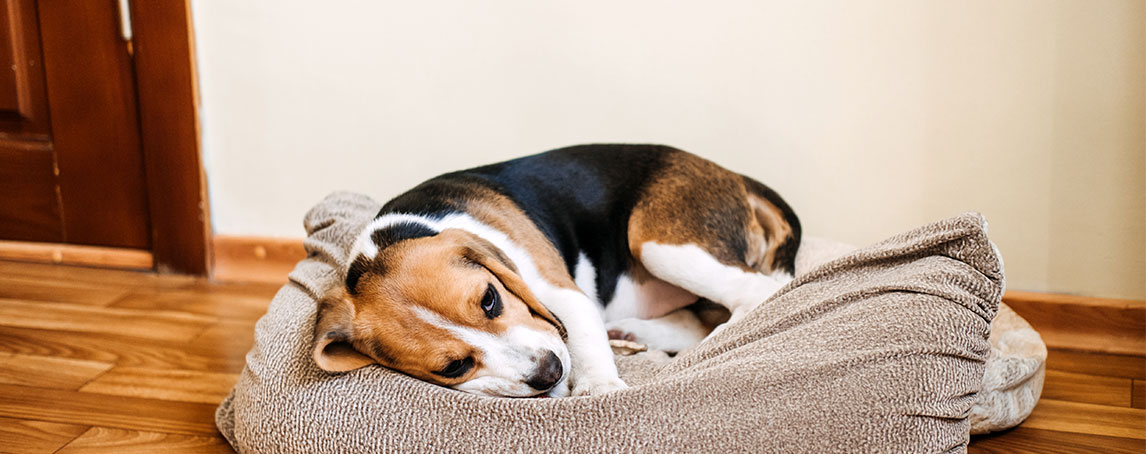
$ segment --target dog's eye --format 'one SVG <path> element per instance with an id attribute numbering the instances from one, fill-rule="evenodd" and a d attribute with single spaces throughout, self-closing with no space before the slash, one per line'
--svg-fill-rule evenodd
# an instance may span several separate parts
<path id="1" fill-rule="evenodd" d="M 473 357 L 468 357 L 464 359 L 456 360 L 449 362 L 446 367 L 434 373 L 447 378 L 457 378 L 469 371 L 473 367 L 474 363 Z"/>
<path id="2" fill-rule="evenodd" d="M 481 301 L 481 307 L 488 319 L 493 319 L 499 316 L 502 311 L 502 305 L 499 294 L 491 283 L 488 287 Z"/>

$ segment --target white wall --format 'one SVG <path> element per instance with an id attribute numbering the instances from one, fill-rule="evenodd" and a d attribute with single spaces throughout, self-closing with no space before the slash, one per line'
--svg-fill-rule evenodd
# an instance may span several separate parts
<path id="1" fill-rule="evenodd" d="M 892 1 L 731 1 L 719 2 L 609 1 L 551 2 L 394 1 L 198 0 L 193 2 L 202 103 L 203 144 L 216 234 L 302 236 L 301 219 L 307 208 L 335 189 L 355 190 L 384 199 L 441 172 L 584 142 L 657 142 L 684 148 L 768 183 L 794 205 L 808 233 L 863 244 L 966 210 L 979 210 L 990 218 L 992 236 L 1005 254 L 1009 288 L 1146 299 L 1146 25 L 1144 1 L 993 0 L 950 2 Z"/>

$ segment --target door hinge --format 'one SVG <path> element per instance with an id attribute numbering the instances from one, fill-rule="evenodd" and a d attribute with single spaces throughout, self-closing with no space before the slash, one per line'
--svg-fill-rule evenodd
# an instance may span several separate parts
<path id="1" fill-rule="evenodd" d="M 133 36 L 130 8 L 130 0 L 117 0 L 119 10 L 121 34 L 122 39 L 126 42 L 131 43 Z"/>

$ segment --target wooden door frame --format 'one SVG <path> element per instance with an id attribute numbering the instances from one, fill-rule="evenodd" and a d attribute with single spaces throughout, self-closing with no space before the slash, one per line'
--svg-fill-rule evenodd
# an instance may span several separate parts
<path id="1" fill-rule="evenodd" d="M 190 0 L 131 1 L 131 17 L 133 33 L 134 65 L 151 232 L 151 250 L 156 270 L 162 273 L 174 273 L 207 276 L 210 266 L 210 224 L 206 180 L 201 160 L 198 110 L 199 98 Z"/>

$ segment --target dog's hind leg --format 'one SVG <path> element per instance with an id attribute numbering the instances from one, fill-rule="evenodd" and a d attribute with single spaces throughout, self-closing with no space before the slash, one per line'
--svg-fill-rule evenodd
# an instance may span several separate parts
<path id="1" fill-rule="evenodd" d="M 738 320 L 770 297 L 791 279 L 786 273 L 764 274 L 745 265 L 736 266 L 723 263 L 700 246 L 693 244 L 673 245 L 650 241 L 641 245 L 640 259 L 643 266 L 656 277 L 723 306 L 731 312 L 730 323 Z"/>
<path id="2" fill-rule="evenodd" d="M 781 199 L 760 183 L 705 162 L 686 162 L 672 172 L 688 178 L 664 178 L 653 182 L 636 204 L 630 218 L 628 234 L 630 253 L 653 276 L 727 308 L 731 313 L 730 323 L 738 320 L 771 296 L 789 281 L 799 234 L 799 223 Z"/>

